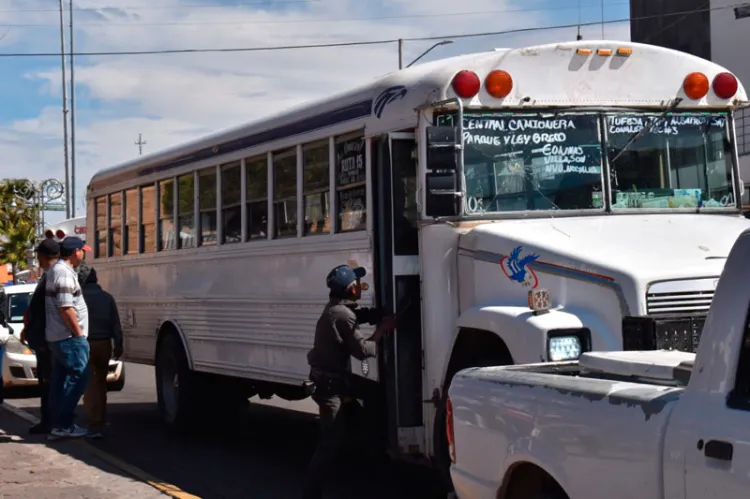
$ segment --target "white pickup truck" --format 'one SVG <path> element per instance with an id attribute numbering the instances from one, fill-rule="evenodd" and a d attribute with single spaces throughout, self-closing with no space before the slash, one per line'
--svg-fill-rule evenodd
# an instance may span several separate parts
<path id="1" fill-rule="evenodd" d="M 585 353 L 578 361 L 514 366 L 474 368 L 458 372 L 450 387 L 447 428 L 452 462 L 451 475 L 458 498 L 527 499 L 711 499 L 750 498 L 750 264 L 750 230 L 744 231 L 734 245 L 725 266 L 695 354 L 674 351 L 612 352 Z"/>

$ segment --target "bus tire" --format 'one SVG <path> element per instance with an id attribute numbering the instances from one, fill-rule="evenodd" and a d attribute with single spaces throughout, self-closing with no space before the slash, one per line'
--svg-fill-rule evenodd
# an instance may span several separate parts
<path id="1" fill-rule="evenodd" d="M 155 366 L 155 371 L 158 405 L 163 421 L 171 428 L 178 430 L 183 430 L 187 428 L 196 414 L 197 404 L 195 387 L 193 387 L 195 378 L 194 374 L 189 368 L 187 357 L 179 337 L 174 334 L 168 334 L 159 345 Z"/>

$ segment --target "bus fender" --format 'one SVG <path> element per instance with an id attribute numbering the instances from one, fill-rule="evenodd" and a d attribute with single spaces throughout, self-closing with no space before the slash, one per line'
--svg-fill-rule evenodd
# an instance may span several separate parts
<path id="1" fill-rule="evenodd" d="M 168 317 L 163 319 L 157 333 L 157 347 L 154 353 L 154 363 L 156 363 L 156 358 L 160 344 L 163 338 L 171 332 L 177 335 L 180 339 L 184 349 L 190 370 L 194 369 L 192 354 L 185 334 L 176 320 L 170 317 Z"/>
<path id="2" fill-rule="evenodd" d="M 465 311 L 459 318 L 457 322 L 457 334 L 451 349 L 451 353 L 462 329 L 471 329 L 491 332 L 497 335 L 506 345 L 515 363 L 519 364 L 545 361 L 546 357 L 547 332 L 556 329 L 580 329 L 584 326 L 579 316 L 562 310 L 553 310 L 537 315 L 527 307 L 519 306 L 500 306 L 492 305 L 473 307 Z"/>

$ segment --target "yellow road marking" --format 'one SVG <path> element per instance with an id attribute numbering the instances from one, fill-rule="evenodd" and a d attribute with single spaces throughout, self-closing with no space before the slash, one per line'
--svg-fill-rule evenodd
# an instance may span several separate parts
<path id="1" fill-rule="evenodd" d="M 177 499 L 201 499 L 200 497 L 186 492 L 174 485 L 158 479 L 144 471 L 98 448 L 82 439 L 76 441 L 76 443 L 83 445 L 97 457 L 103 460 L 113 466 L 127 473 L 167 495 Z M 41 421 L 30 413 L 5 401 L 0 407 L 20 418 L 32 424 L 37 424 Z"/>

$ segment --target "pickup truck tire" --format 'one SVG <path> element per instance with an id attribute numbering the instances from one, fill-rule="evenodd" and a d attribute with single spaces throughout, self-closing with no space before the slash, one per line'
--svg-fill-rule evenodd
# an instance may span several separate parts
<path id="1" fill-rule="evenodd" d="M 472 367 L 482 367 L 514 364 L 512 358 L 507 350 L 500 352 L 485 352 L 483 356 L 463 360 L 467 361 L 456 367 L 446 376 L 446 380 L 436 412 L 433 434 L 433 446 L 434 454 L 432 463 L 440 475 L 446 493 L 454 492 L 450 470 L 451 464 L 447 439 L 446 415 L 447 417 L 446 406 L 449 386 L 454 375 L 460 370 Z"/>

